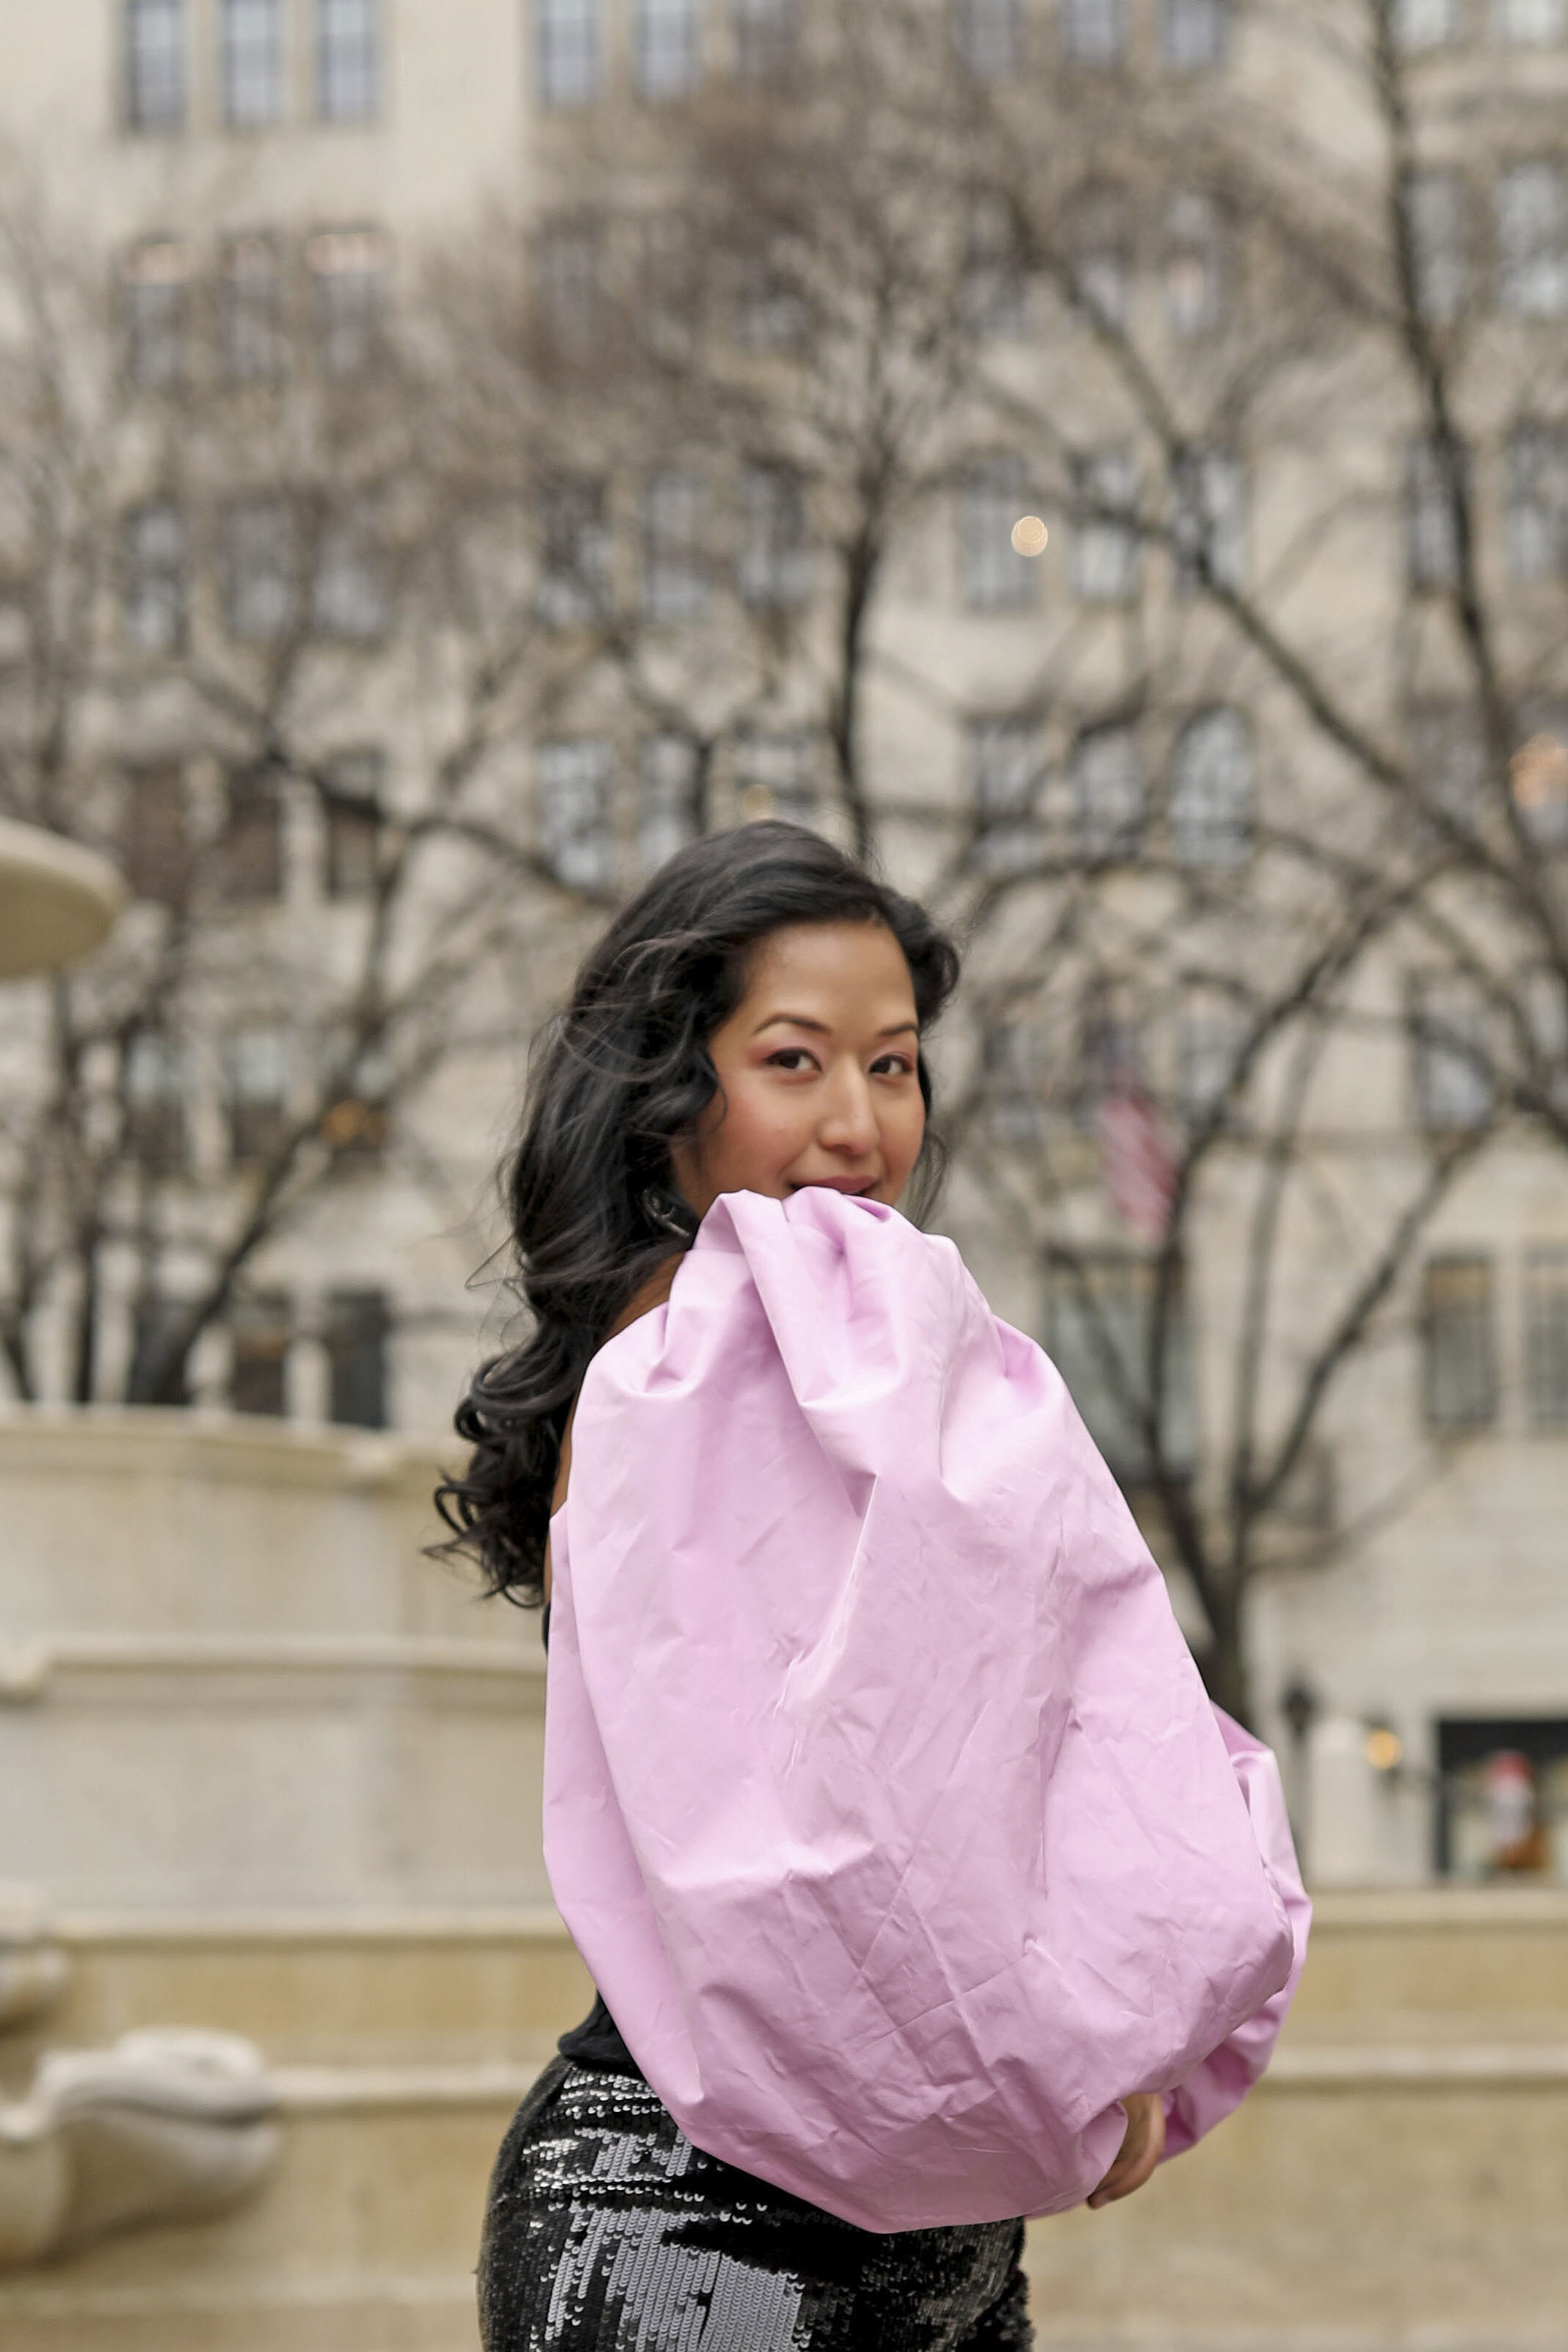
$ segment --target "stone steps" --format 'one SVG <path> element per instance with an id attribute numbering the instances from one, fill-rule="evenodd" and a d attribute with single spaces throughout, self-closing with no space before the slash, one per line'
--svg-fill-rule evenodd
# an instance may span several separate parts
<path id="1" fill-rule="evenodd" d="M 1473 1895 L 1336 1895 L 1325 1902 L 1298 2014 L 1268 2081 L 1233 2122 L 1122 2207 L 1038 2224 L 1029 2238 L 1037 2333 L 1051 2352 L 1106 2352 L 1112 2346 L 1190 2352 L 1562 2352 L 1568 2281 L 1568 1897 L 1480 1889 Z M 47 2027 L 50 2042 L 105 2041 L 134 2025 L 178 2019 L 251 2034 L 278 2069 L 285 2147 L 278 2176 L 257 2203 L 203 2228 L 103 2242 L 60 2268 L 0 2282 L 0 2339 L 9 2352 L 476 2352 L 471 2274 L 486 2179 L 509 2116 L 560 2028 L 584 2010 L 587 1979 L 552 1914 L 140 1920 L 84 1916 L 69 1923 L 73 1988 Z"/>

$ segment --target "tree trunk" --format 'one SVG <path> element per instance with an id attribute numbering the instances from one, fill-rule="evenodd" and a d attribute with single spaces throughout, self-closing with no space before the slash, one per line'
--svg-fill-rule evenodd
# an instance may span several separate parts
<path id="1" fill-rule="evenodd" d="M 1213 1643 L 1200 1662 L 1205 1685 L 1213 1701 L 1248 1729 L 1252 1728 L 1253 1694 L 1243 1643 L 1242 1610 L 1236 1596 L 1228 1592 L 1215 1598 L 1209 1609 Z"/>

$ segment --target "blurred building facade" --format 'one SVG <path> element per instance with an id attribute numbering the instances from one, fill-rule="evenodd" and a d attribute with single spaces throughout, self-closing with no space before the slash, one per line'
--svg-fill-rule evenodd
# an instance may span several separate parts
<path id="1" fill-rule="evenodd" d="M 489 218 L 533 216 L 541 261 L 572 297 L 582 163 L 639 111 L 677 109 L 714 80 L 763 79 L 798 36 L 789 0 L 69 0 L 41 14 L 16 2 L 0 16 L 0 123 L 13 160 L 81 230 L 112 293 L 129 373 L 153 400 L 193 363 L 235 379 L 277 368 L 352 378 L 430 252 Z M 1568 1501 L 1568 1166 L 1560 1145 L 1521 1133 L 1489 1147 L 1450 1189 L 1399 1286 L 1400 1312 L 1352 1367 L 1282 1516 L 1287 1568 L 1258 1584 L 1250 1634 L 1260 1713 L 1296 1766 L 1321 1875 L 1405 1880 L 1513 1867 L 1568 1878 L 1568 1640 L 1556 1531 Z M 612 740 L 581 726 L 531 750 L 515 793 L 563 890 L 513 995 L 388 1132 L 370 1082 L 334 1107 L 339 1175 L 259 1251 L 229 1312 L 195 1349 L 189 1387 L 197 1409 L 432 1433 L 444 1426 L 478 1340 L 461 1286 L 492 1237 L 485 1189 L 520 1087 L 524 1046 L 595 918 L 571 897 L 624 889 L 681 837 L 674 738 Z M 1028 459 L 967 474 L 910 524 L 878 630 L 910 677 L 944 679 L 943 707 L 882 685 L 869 704 L 879 769 L 909 799 L 964 811 L 1005 858 L 1006 824 L 1076 826 L 1093 859 L 1148 822 L 1225 869 L 1270 780 L 1269 732 L 1292 724 L 1278 709 L 1232 710 L 1216 681 L 1196 735 L 1162 751 L 1157 790 L 1127 730 L 1072 741 L 1030 696 L 1041 635 L 1092 635 L 1100 703 L 1114 703 L 1116 648 L 1142 591 L 1112 450 L 1085 514 L 1036 562 L 1009 538 L 1029 502 Z M 1443 159 L 1487 211 L 1495 304 L 1544 326 L 1568 313 L 1568 160 L 1534 127 L 1528 153 L 1499 150 L 1496 109 L 1522 92 L 1533 124 L 1568 102 L 1568 30 L 1552 5 L 1404 4 L 1390 14 L 1390 40 L 1418 71 L 1492 94 Z M 1104 1192 L 1108 1144 L 1090 1096 L 1135 1063 L 1154 1093 L 1210 1097 L 1227 1055 L 1224 999 L 1197 982 L 1156 1039 L 1136 1040 L 1110 1000 L 1044 1045 L 1049 1084 L 1018 1060 L 1020 1029 L 988 1014 L 964 1039 L 997 1073 L 984 1116 L 1026 1151 L 1046 1121 L 1120 1331 L 1135 1349 L 1149 1305 L 1149 1251 Z M 1323 94 L 1258 15 L 1196 1 L 1025 7 L 975 3 L 955 13 L 974 70 L 1003 79 L 1033 54 L 1112 75 L 1131 47 L 1149 70 L 1205 77 L 1306 117 Z M 1436 1032 L 1405 1018 L 1410 972 L 1384 963 L 1365 981 L 1365 1044 L 1338 1066 L 1323 1181 L 1353 1227 L 1360 1189 L 1491 1114 L 1485 1073 L 1463 1045 L 1463 1009 Z M 262 1152 L 288 1091 L 288 1043 L 273 1009 L 175 1070 L 146 1065 L 141 1116 L 163 1122 L 196 1208 Z M 346 811 L 284 789 L 247 835 L 249 867 L 223 919 L 309 939 L 359 923 L 373 849 Z M 1054 1347 L 1097 1433 L 1136 1489 L 1135 1443 L 1062 1286 L 963 1168 L 947 1213 L 1000 1310 Z M 1215 1412 L 1233 1376 L 1235 1192 L 1217 1182 L 1195 1226 L 1188 1281 L 1193 1411 Z M 1173 245 L 1128 259 L 1110 235 L 1103 267 L 1175 334 L 1202 338 L 1211 300 L 1209 224 L 1195 200 Z M 781 725 L 722 769 L 713 821 L 768 809 L 837 824 L 810 743 Z M 1248 449 L 1246 481 L 1219 467 L 1208 489 L 1238 566 L 1276 562 L 1292 530 L 1289 447 Z M 1515 455 L 1510 579 L 1522 600 L 1561 565 L 1560 425 L 1548 415 L 1532 490 Z M 379 693 L 371 656 L 345 729 L 335 708 L 318 729 L 321 755 L 352 755 L 395 784 L 408 701 Z M 1536 719 L 1546 859 L 1568 742 L 1567 679 L 1542 662 Z M 1402 509 L 1411 433 L 1392 402 L 1367 457 L 1376 492 Z M 1521 1754 L 1539 1784 L 1541 1839 L 1509 1838 L 1498 1755 Z M 892 825 L 888 848 L 899 874 L 923 887 L 932 864 L 921 827 Z M 1096 399 L 1089 357 L 1051 350 L 1065 405 Z M 1279 1315 L 1310 1322 L 1312 1270 L 1306 1259 L 1283 1276 Z M 1159 920 L 1158 902 L 1131 870 L 1112 911 L 1129 925 Z M 153 613 L 160 559 L 150 537 L 121 590 Z M 102 1380 L 142 1345 L 129 1287 Z M 1043 363 L 1023 312 L 1000 335 L 1024 373 Z M 1383 586 L 1350 576 L 1312 593 L 1356 611 Z M 155 896 L 156 793 L 143 784 L 139 826 Z M 760 562 L 783 562 L 775 518 L 758 523 Z M 1413 563 L 1431 556 L 1415 481 Z M 1460 268 L 1462 235 L 1432 247 Z"/>

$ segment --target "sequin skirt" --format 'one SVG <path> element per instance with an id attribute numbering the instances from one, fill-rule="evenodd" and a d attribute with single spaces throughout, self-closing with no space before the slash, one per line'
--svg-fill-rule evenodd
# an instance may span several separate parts
<path id="1" fill-rule="evenodd" d="M 485 2352 L 1014 2352 L 1031 2345 L 1019 2222 L 879 2234 L 862 2231 L 695 2149 L 644 2081 L 556 2060 L 530 2092 L 504 2140 L 492 2178 L 479 2268 L 480 2326 Z"/>

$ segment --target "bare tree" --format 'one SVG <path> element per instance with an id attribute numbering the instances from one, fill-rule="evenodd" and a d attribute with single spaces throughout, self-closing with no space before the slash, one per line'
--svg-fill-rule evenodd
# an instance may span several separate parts
<path id="1" fill-rule="evenodd" d="M 518 770 L 563 658 L 538 628 L 532 580 L 510 577 L 480 518 L 446 504 L 447 483 L 422 459 L 411 369 L 374 305 L 374 255 L 324 256 L 321 266 L 366 281 L 315 292 L 316 318 L 292 315 L 279 256 L 261 239 L 231 249 L 205 308 L 216 341 L 197 339 L 184 254 L 172 243 L 136 251 L 109 289 L 35 203 L 17 195 L 0 224 L 7 329 L 0 372 L 0 804 L 122 861 L 136 898 L 113 942 L 83 973 L 34 992 L 30 1027 L 14 1033 L 0 1144 L 7 1274 L 0 1287 L 0 1339 L 16 1392 L 183 1402 L 195 1343 L 234 1312 L 258 1250 L 355 1167 L 397 1160 L 417 1179 L 442 1157 L 421 1129 L 420 1100 L 434 1073 L 496 1026 L 488 1003 L 515 996 L 518 959 L 573 935 L 574 909 L 605 893 L 540 842 Z"/>
<path id="2" fill-rule="evenodd" d="M 596 617 L 602 689 L 702 740 L 705 791 L 731 740 L 772 711 L 810 713 L 847 840 L 913 874 L 972 938 L 976 1076 L 959 1125 L 958 1197 L 999 1216 L 1068 1295 L 1134 1445 L 1122 1467 L 1157 1502 L 1166 1557 L 1186 1569 L 1209 1626 L 1215 1688 L 1246 1711 L 1245 1614 L 1253 1579 L 1277 1561 L 1341 1552 L 1423 1472 L 1422 1451 L 1347 1512 L 1300 1503 L 1348 1381 L 1409 1319 L 1413 1269 L 1451 1189 L 1512 1118 L 1562 1127 L 1568 1028 L 1549 847 L 1568 754 L 1547 710 L 1561 622 L 1517 615 L 1505 564 L 1480 561 L 1479 469 L 1458 460 L 1463 386 L 1524 408 L 1550 394 L 1549 320 L 1522 352 L 1444 294 L 1407 60 L 1383 5 L 1184 13 L 1244 19 L 1279 61 L 1321 77 L 1320 100 L 1289 110 L 1184 56 L 1100 56 L 1089 12 L 1043 68 L 1008 49 L 1005 12 L 874 4 L 818 21 L 781 88 L 710 93 L 659 128 L 615 121 L 563 186 L 559 234 L 605 223 L 597 341 L 579 341 L 560 470 L 585 446 L 629 518 L 660 469 L 708 469 L 710 601 L 683 646 L 652 629 L 629 566 Z M 738 469 L 761 451 L 795 470 L 818 564 L 790 612 L 750 610 L 718 514 L 744 528 Z M 1169 1200 L 1143 1236 L 1106 1213 L 1096 1087 L 1143 1097 L 1167 1139 Z M 1230 1070 L 1205 1105 L 1178 1075 L 1182 1002 L 1210 1004 Z M 639 276 L 633 226 L 653 178 L 679 267 Z M 559 280 L 541 250 L 521 373 L 563 321 Z M 1107 1251 L 1144 1286 L 1135 1324 L 1101 1297 Z M 1379 1069 L 1376 1116 L 1343 1114 L 1346 1070 Z M 1421 1108 L 1411 1075 L 1436 1061 L 1465 1101 Z M 1187 1317 L 1208 1335 L 1197 1423 L 1181 1334 Z M 1163 1076 L 1138 1062 L 1163 1025 Z M 715 682 L 746 686 L 715 723 Z"/>

